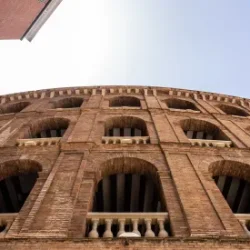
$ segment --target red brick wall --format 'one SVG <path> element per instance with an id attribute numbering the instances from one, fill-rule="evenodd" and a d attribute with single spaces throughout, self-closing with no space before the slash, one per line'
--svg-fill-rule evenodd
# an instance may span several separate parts
<path id="1" fill-rule="evenodd" d="M 0 0 L 0 39 L 20 39 L 24 34 L 49 0 L 40 1 L 42 0 Z"/>
<path id="2" fill-rule="evenodd" d="M 39 99 L 28 97 L 31 104 L 21 112 L 16 114 L 0 114 L 0 162 L 16 159 L 33 159 L 42 164 L 43 170 L 35 187 L 7 233 L 0 233 L 0 249 L 14 249 L 27 250 L 35 247 L 42 250 L 67 249 L 160 249 L 182 250 L 187 249 L 214 249 L 219 250 L 250 249 L 248 236 L 232 212 L 212 179 L 208 169 L 210 163 L 223 159 L 239 161 L 250 164 L 250 133 L 246 128 L 250 125 L 249 118 L 234 117 L 216 112 L 212 102 L 201 100 L 197 101 L 190 97 L 200 109 L 201 113 L 170 111 L 162 103 L 164 96 L 157 97 L 151 93 L 144 95 L 143 90 L 133 95 L 139 98 L 142 105 L 141 109 L 116 109 L 109 108 L 109 99 L 119 93 L 103 95 L 99 94 L 93 94 L 89 91 L 79 93 L 85 100 L 81 108 L 63 109 L 55 110 L 51 108 L 50 101 L 68 96 L 66 91 L 53 91 L 53 95 L 48 91 L 43 95 L 38 95 Z M 92 241 L 83 237 L 85 228 L 86 215 L 91 209 L 95 186 L 102 172 L 102 164 L 110 158 L 131 157 L 142 159 L 154 165 L 159 174 L 160 180 L 170 219 L 173 236 L 170 240 L 148 240 L 144 239 L 126 242 L 122 240 L 100 240 Z M 106 145 L 102 143 L 105 121 L 109 118 L 122 115 L 138 117 L 146 122 L 151 143 L 144 145 Z M 71 123 L 59 146 L 16 147 L 16 141 L 27 127 L 28 124 L 46 117 L 58 117 L 70 119 Z M 180 121 L 190 118 L 206 120 L 221 128 L 235 144 L 234 148 L 220 148 L 191 146 L 180 126 Z M 9 97 L 4 97 L 2 102 L 12 102 Z M 40 238 L 54 238 L 47 242 Z M 71 242 L 72 237 L 79 242 Z M 26 94 L 18 96 L 21 100 Z M 17 101 L 17 94 L 13 99 Z M 23 241 L 26 236 L 29 240 Z M 32 239 L 37 237 L 37 242 Z"/>

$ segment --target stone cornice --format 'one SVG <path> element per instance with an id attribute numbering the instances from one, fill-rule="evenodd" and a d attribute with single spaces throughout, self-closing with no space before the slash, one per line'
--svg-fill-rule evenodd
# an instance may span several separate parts
<path id="1" fill-rule="evenodd" d="M 164 96 L 168 97 L 170 96 L 178 98 L 179 97 L 190 98 L 195 100 L 199 99 L 201 100 L 222 102 L 225 103 L 237 104 L 241 106 L 250 108 L 250 99 L 227 95 L 221 94 L 198 91 L 188 90 L 173 88 L 164 87 L 136 86 L 84 86 L 80 87 L 74 87 L 62 88 L 48 89 L 32 91 L 17 93 L 9 94 L 0 96 L 0 104 L 11 103 L 9 102 L 25 101 L 29 100 L 49 98 L 60 97 L 64 97 L 86 95 L 108 95 L 112 94 L 117 95 L 117 94 L 122 95 L 136 95 L 141 94 L 147 96 Z"/>

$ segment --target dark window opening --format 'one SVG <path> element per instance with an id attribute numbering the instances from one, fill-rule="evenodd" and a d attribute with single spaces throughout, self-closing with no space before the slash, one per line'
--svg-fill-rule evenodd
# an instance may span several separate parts
<path id="1" fill-rule="evenodd" d="M 192 131 L 188 130 L 190 131 L 184 131 L 184 132 L 189 139 L 199 139 L 210 140 L 214 140 L 214 135 L 212 134 L 207 133 L 203 131 Z"/>
<path id="2" fill-rule="evenodd" d="M 222 105 L 218 105 L 219 108 L 225 113 L 229 115 L 243 116 L 244 117 L 248 116 L 249 114 L 244 110 L 233 106 L 221 104 Z"/>
<path id="3" fill-rule="evenodd" d="M 53 108 L 77 108 L 81 107 L 81 106 L 83 102 L 83 98 L 73 97 L 75 98 L 65 98 L 57 101 L 53 103 Z"/>
<path id="4" fill-rule="evenodd" d="M 39 132 L 32 138 L 45 138 L 58 137 L 62 137 L 64 134 L 66 130 L 64 129 L 47 129 L 49 130 L 44 130 L 40 132 Z"/>
<path id="5" fill-rule="evenodd" d="M 45 138 L 62 137 L 66 131 L 69 125 L 69 120 L 62 118 L 47 118 L 49 119 L 42 120 L 31 125 L 30 128 L 25 134 L 23 138 Z"/>
<path id="6" fill-rule="evenodd" d="M 124 137 L 144 136 L 148 136 L 148 134 L 146 124 L 143 120 L 135 117 L 116 117 L 109 119 L 105 124 L 105 136 Z"/>
<path id="7" fill-rule="evenodd" d="M 125 106 L 130 107 L 141 107 L 140 100 L 138 98 L 129 96 L 118 96 L 120 97 L 115 97 L 110 100 L 109 105 L 111 107 L 124 107 L 122 106 L 127 107 Z"/>
<path id="8" fill-rule="evenodd" d="M 20 103 L 8 104 L 0 106 L 0 114 L 15 113 L 16 113 L 20 112 L 28 106 L 31 104 L 28 102 L 18 102 Z"/>
<path id="9" fill-rule="evenodd" d="M 33 172 L 31 173 L 26 173 L 6 178 L 0 181 L 0 213 L 15 213 L 19 212 L 30 193 L 32 189 L 35 184 L 38 177 L 38 173 L 37 172 Z"/>
<path id="10" fill-rule="evenodd" d="M 7 227 L 7 222 L 2 220 L 0 223 L 0 233 L 5 231 L 5 230 Z"/>
<path id="11" fill-rule="evenodd" d="M 215 182 L 231 209 L 234 213 L 250 213 L 250 185 L 248 181 L 236 177 L 226 176 L 218 176 L 214 177 Z"/>
<path id="12" fill-rule="evenodd" d="M 165 210 L 160 196 L 160 192 L 152 177 L 150 175 L 138 174 L 123 174 L 121 173 L 105 177 L 99 182 L 95 196 L 94 201 L 93 212 L 164 212 Z"/>
<path id="13" fill-rule="evenodd" d="M 165 100 L 166 103 L 169 108 L 173 109 L 190 110 L 199 111 L 197 107 L 196 108 L 195 104 L 189 101 L 180 99 L 173 98 Z"/>
<path id="14" fill-rule="evenodd" d="M 202 120 L 190 119 L 188 119 L 181 122 L 181 126 L 184 132 L 189 139 L 193 139 L 210 140 L 215 140 L 230 141 L 223 131 L 222 131 L 215 125 L 206 121 Z"/>

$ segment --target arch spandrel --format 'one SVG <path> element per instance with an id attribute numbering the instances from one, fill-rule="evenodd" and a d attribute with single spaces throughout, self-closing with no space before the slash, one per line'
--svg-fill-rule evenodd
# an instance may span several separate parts
<path id="1" fill-rule="evenodd" d="M 5 161 L 0 163 L 0 180 L 6 178 L 10 176 L 17 175 L 22 173 L 35 172 L 41 172 L 42 170 L 42 165 L 36 161 L 32 160 L 23 160 L 20 159 L 16 160 L 11 160 Z"/>
<path id="2" fill-rule="evenodd" d="M 220 155 L 216 155 L 214 156 L 200 157 L 200 160 L 196 162 L 198 162 L 198 164 L 196 166 L 198 170 L 204 173 L 208 173 L 211 177 L 212 176 L 211 167 L 212 165 L 214 169 L 216 165 L 216 164 L 220 162 L 221 162 L 222 165 L 222 162 L 230 162 L 243 165 L 249 165 L 250 167 L 250 158 L 244 159 L 242 159 L 238 157 L 233 157 Z"/>
<path id="3" fill-rule="evenodd" d="M 247 163 L 243 161 L 229 160 L 223 160 L 219 161 L 216 161 L 209 165 L 208 170 L 211 174 L 213 176 L 217 176 L 221 175 L 226 176 L 230 176 L 239 178 L 243 179 L 247 181 L 250 181 L 250 162 Z"/>
<path id="4" fill-rule="evenodd" d="M 145 154 L 137 153 L 122 153 L 118 152 L 120 153 L 113 153 L 111 157 L 110 154 L 92 154 L 90 159 L 88 159 L 88 165 L 90 164 L 92 167 L 92 171 L 98 173 L 98 177 L 99 176 L 103 175 L 101 174 L 103 170 L 106 166 L 106 162 L 111 162 L 115 160 L 113 159 L 136 159 L 136 160 L 152 166 L 152 170 L 154 167 L 156 171 L 160 173 L 168 172 L 169 171 L 166 161 L 165 163 L 165 159 L 162 154 L 151 154 L 143 153 Z M 90 171 L 89 167 L 88 170 Z"/>

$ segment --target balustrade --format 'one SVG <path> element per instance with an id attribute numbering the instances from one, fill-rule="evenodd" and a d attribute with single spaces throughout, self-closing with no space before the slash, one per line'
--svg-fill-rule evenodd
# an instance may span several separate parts
<path id="1" fill-rule="evenodd" d="M 223 148 L 226 147 L 228 148 L 233 146 L 233 143 L 231 141 L 215 140 L 198 139 L 189 139 L 190 143 L 191 141 L 192 146 L 196 146 L 213 147 L 219 147 Z"/>
<path id="2" fill-rule="evenodd" d="M 57 137 L 52 137 L 48 138 L 38 138 L 22 139 L 17 139 L 17 146 L 21 147 L 34 146 L 44 146 L 57 145 L 59 142 L 61 138 Z"/>
<path id="3" fill-rule="evenodd" d="M 87 218 L 87 229 L 86 236 L 90 238 L 99 238 L 134 237 L 169 237 L 169 231 L 168 227 L 169 223 L 168 217 L 168 213 L 88 213 Z"/>
<path id="4" fill-rule="evenodd" d="M 202 113 L 198 110 L 188 109 L 182 109 L 172 108 L 168 108 L 170 111 L 183 112 L 200 113 Z"/>
<path id="5" fill-rule="evenodd" d="M 111 136 L 113 137 L 108 136 L 104 136 L 103 138 L 102 136 L 102 143 L 107 144 L 148 144 L 150 141 L 149 136 L 142 136 L 124 137 L 119 137 Z"/>

